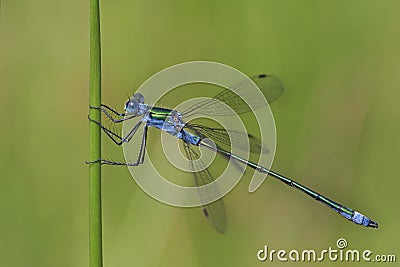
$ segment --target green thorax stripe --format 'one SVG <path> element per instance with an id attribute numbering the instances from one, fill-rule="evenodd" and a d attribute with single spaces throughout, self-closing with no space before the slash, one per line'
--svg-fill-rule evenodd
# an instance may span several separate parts
<path id="1" fill-rule="evenodd" d="M 158 107 L 153 107 L 150 111 L 150 117 L 154 119 L 161 120 L 165 120 L 168 115 L 170 115 L 171 111 L 172 111 L 171 109 L 167 109 Z"/>

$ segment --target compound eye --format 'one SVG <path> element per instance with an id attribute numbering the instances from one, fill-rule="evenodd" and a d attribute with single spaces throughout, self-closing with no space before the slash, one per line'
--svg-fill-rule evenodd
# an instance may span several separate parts
<path id="1" fill-rule="evenodd" d="M 138 112 L 139 108 L 139 104 L 135 100 L 131 100 L 126 103 L 125 108 L 126 113 L 131 114 L 136 114 Z"/>
<path id="2" fill-rule="evenodd" d="M 143 95 L 139 93 L 135 93 L 133 96 L 133 98 L 137 99 L 138 102 L 142 104 L 144 103 L 144 97 Z"/>

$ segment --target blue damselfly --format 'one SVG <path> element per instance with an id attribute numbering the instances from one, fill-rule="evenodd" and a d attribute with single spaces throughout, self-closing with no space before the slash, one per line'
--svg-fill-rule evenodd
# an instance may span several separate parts
<path id="1" fill-rule="evenodd" d="M 203 164 L 193 147 L 204 147 L 215 151 L 226 158 L 230 158 L 242 163 L 259 172 L 275 178 L 287 185 L 295 188 L 316 200 L 322 202 L 340 215 L 353 222 L 367 227 L 378 228 L 378 224 L 367 217 L 356 211 L 331 200 L 307 187 L 291 179 L 232 153 L 222 148 L 221 144 L 230 145 L 230 136 L 239 135 L 234 131 L 230 131 L 223 128 L 214 128 L 203 125 L 184 122 L 185 118 L 196 113 L 219 115 L 232 115 L 232 110 L 237 114 L 252 112 L 251 108 L 239 97 L 240 93 L 246 93 L 246 80 L 230 89 L 225 89 L 214 97 L 203 101 L 182 112 L 170 109 L 152 106 L 145 104 L 144 97 L 141 93 L 136 93 L 126 103 L 124 107 L 125 113 L 120 113 L 106 105 L 91 108 L 100 109 L 112 123 L 118 123 L 135 118 L 140 118 L 139 122 L 125 135 L 123 136 L 95 121 L 110 138 L 118 145 L 129 142 L 138 130 L 142 127 L 143 131 L 137 162 L 116 162 L 99 158 L 100 164 L 131 166 L 137 166 L 143 163 L 145 154 L 148 128 L 153 127 L 166 132 L 178 138 L 182 141 L 186 155 L 189 160 L 190 167 L 194 170 L 203 169 L 199 171 L 192 171 L 197 187 L 213 181 L 214 179 L 210 171 L 202 166 L 194 166 Z M 283 93 L 283 84 L 279 79 L 271 75 L 262 74 L 251 78 L 260 89 L 267 101 L 271 103 Z M 226 228 L 226 217 L 223 200 L 221 199 L 202 207 L 205 215 L 216 230 L 223 233 Z M 261 141 L 254 136 L 245 134 L 249 141 L 250 153 L 261 153 Z M 259 108 L 267 103 L 254 99 L 253 108 Z M 212 139 L 217 146 L 212 146 L 203 140 L 207 138 Z M 224 102 L 231 109 L 226 109 L 218 103 Z"/>

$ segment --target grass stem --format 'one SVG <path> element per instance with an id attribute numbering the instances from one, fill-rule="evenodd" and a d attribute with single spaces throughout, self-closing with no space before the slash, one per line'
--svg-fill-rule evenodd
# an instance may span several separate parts
<path id="1" fill-rule="evenodd" d="M 101 197 L 101 165 L 98 161 L 97 163 L 89 164 L 89 251 L 89 267 L 102 267 L 102 232 Z M 100 21 L 99 0 L 90 0 L 90 83 L 89 102 L 90 106 L 100 106 L 101 102 L 101 56 L 100 33 Z M 89 121 L 89 161 L 94 161 L 101 158 L 101 128 L 95 123 Z M 89 114 L 91 118 L 97 121 L 101 121 L 101 114 L 99 109 L 90 109 Z"/>

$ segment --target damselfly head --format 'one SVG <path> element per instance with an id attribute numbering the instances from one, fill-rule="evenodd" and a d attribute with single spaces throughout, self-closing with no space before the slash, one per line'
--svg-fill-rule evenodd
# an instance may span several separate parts
<path id="1" fill-rule="evenodd" d="M 143 95 L 139 93 L 135 93 L 132 98 L 127 101 L 124 108 L 126 113 L 128 114 L 135 115 L 140 115 L 140 104 L 143 104 L 144 102 L 144 97 Z"/>

